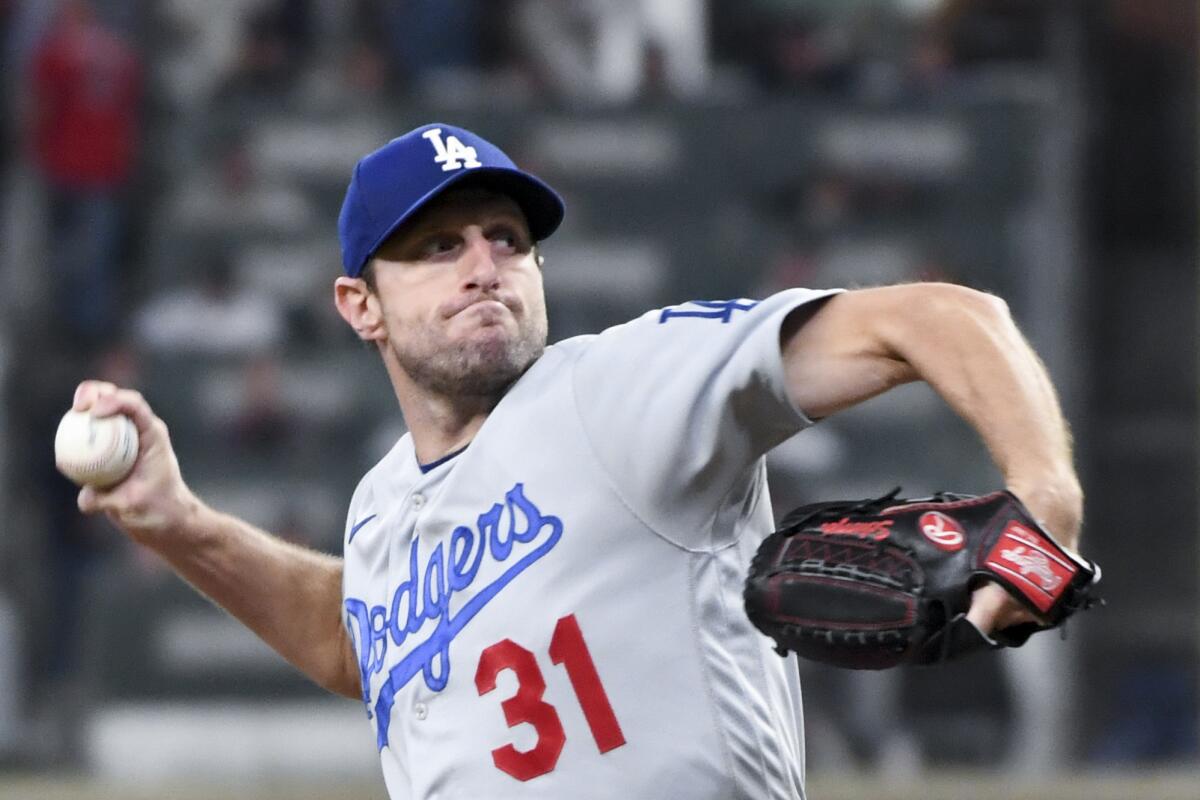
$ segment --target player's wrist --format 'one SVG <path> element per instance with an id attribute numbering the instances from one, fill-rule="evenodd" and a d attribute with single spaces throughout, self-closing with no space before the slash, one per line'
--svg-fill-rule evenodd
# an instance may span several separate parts
<path id="1" fill-rule="evenodd" d="M 1009 491 L 1020 499 L 1033 516 L 1065 546 L 1073 549 L 1077 548 L 1083 513 L 1083 491 L 1076 476 L 1072 473 L 1038 477 L 1023 476 L 1009 480 L 1006 485 Z"/>
<path id="2" fill-rule="evenodd" d="M 171 491 L 171 501 L 162 505 L 157 513 L 151 512 L 125 527 L 135 541 L 164 555 L 183 549 L 191 549 L 202 543 L 209 533 L 218 523 L 217 513 L 201 501 L 184 484 Z"/>

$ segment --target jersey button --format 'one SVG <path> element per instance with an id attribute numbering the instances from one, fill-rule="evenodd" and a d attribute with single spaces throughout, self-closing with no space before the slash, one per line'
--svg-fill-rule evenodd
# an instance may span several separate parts
<path id="1" fill-rule="evenodd" d="M 425 496 L 419 493 L 417 493 L 412 495 L 411 499 L 411 503 L 414 509 L 418 509 L 422 508 L 425 503 Z"/>
<path id="2" fill-rule="evenodd" d="M 428 715 L 428 706 L 424 703 L 417 703 L 414 707 L 414 713 L 418 721 L 422 721 L 426 719 Z"/>

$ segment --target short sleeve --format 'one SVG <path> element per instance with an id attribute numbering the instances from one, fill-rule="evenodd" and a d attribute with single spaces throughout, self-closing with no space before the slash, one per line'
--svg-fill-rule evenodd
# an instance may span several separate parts
<path id="1" fill-rule="evenodd" d="M 788 398 L 780 344 L 781 324 L 794 309 L 820 301 L 839 291 L 792 289 L 762 300 L 696 301 L 653 311 L 597 336 L 576 363 L 573 377 L 576 406 L 593 450 L 626 504 L 653 529 L 682 547 L 702 548 L 718 544 L 727 533 L 711 529 L 723 505 L 744 486 L 760 458 L 770 449 L 812 423 Z"/>

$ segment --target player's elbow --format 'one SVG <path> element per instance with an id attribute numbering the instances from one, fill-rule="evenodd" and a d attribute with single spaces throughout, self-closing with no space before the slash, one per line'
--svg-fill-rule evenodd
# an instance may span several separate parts
<path id="1" fill-rule="evenodd" d="M 361 700 L 363 696 L 357 679 L 346 680 L 339 677 L 336 681 L 322 685 L 321 687 L 334 694 L 353 700 Z"/>
<path id="2" fill-rule="evenodd" d="M 1014 323 L 1007 303 L 1004 299 L 990 293 L 955 284 L 945 283 L 921 283 L 908 285 L 909 295 L 902 304 L 908 311 L 909 328 L 927 332 L 938 332 L 944 328 L 961 330 L 963 326 L 992 331 L 1010 328 Z"/>
<path id="3" fill-rule="evenodd" d="M 1009 305 L 1003 298 L 990 293 L 964 287 L 955 286 L 961 296 L 961 301 L 971 312 L 976 314 L 988 324 L 1008 326 L 1013 324 Z"/>
<path id="4" fill-rule="evenodd" d="M 337 669 L 321 675 L 309 675 L 322 689 L 337 695 L 351 699 L 362 700 L 362 691 L 356 670 L 352 672 L 341 669 Z"/>
<path id="5" fill-rule="evenodd" d="M 957 284 L 934 282 L 910 284 L 909 288 L 920 295 L 916 307 L 925 309 L 929 313 L 951 309 L 964 310 L 981 316 L 1000 320 L 1009 318 L 1009 307 L 1004 299 L 993 294 Z"/>
<path id="6" fill-rule="evenodd" d="M 362 692 L 357 659 L 353 647 L 343 629 L 339 629 L 320 660 L 312 663 L 306 671 L 309 677 L 320 687 L 332 693 L 351 699 L 362 700 Z"/>

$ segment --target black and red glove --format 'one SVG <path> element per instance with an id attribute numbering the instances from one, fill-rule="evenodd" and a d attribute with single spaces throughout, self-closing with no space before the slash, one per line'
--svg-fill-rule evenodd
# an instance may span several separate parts
<path id="1" fill-rule="evenodd" d="M 904 663 L 931 664 L 983 649 L 1022 645 L 1034 632 L 1061 625 L 1072 613 L 1098 603 L 1093 591 L 1101 573 L 1097 565 L 1063 548 L 1036 522 L 1020 501 L 1006 490 L 982 496 L 941 493 L 927 499 L 897 499 L 898 490 L 873 500 L 816 503 L 794 509 L 760 546 L 750 568 L 744 594 L 747 615 L 758 629 L 775 640 L 779 652 L 793 651 L 802 657 L 850 668 L 881 669 Z M 966 618 L 972 592 L 984 579 L 999 583 L 1042 622 L 1015 625 L 987 636 Z"/>

